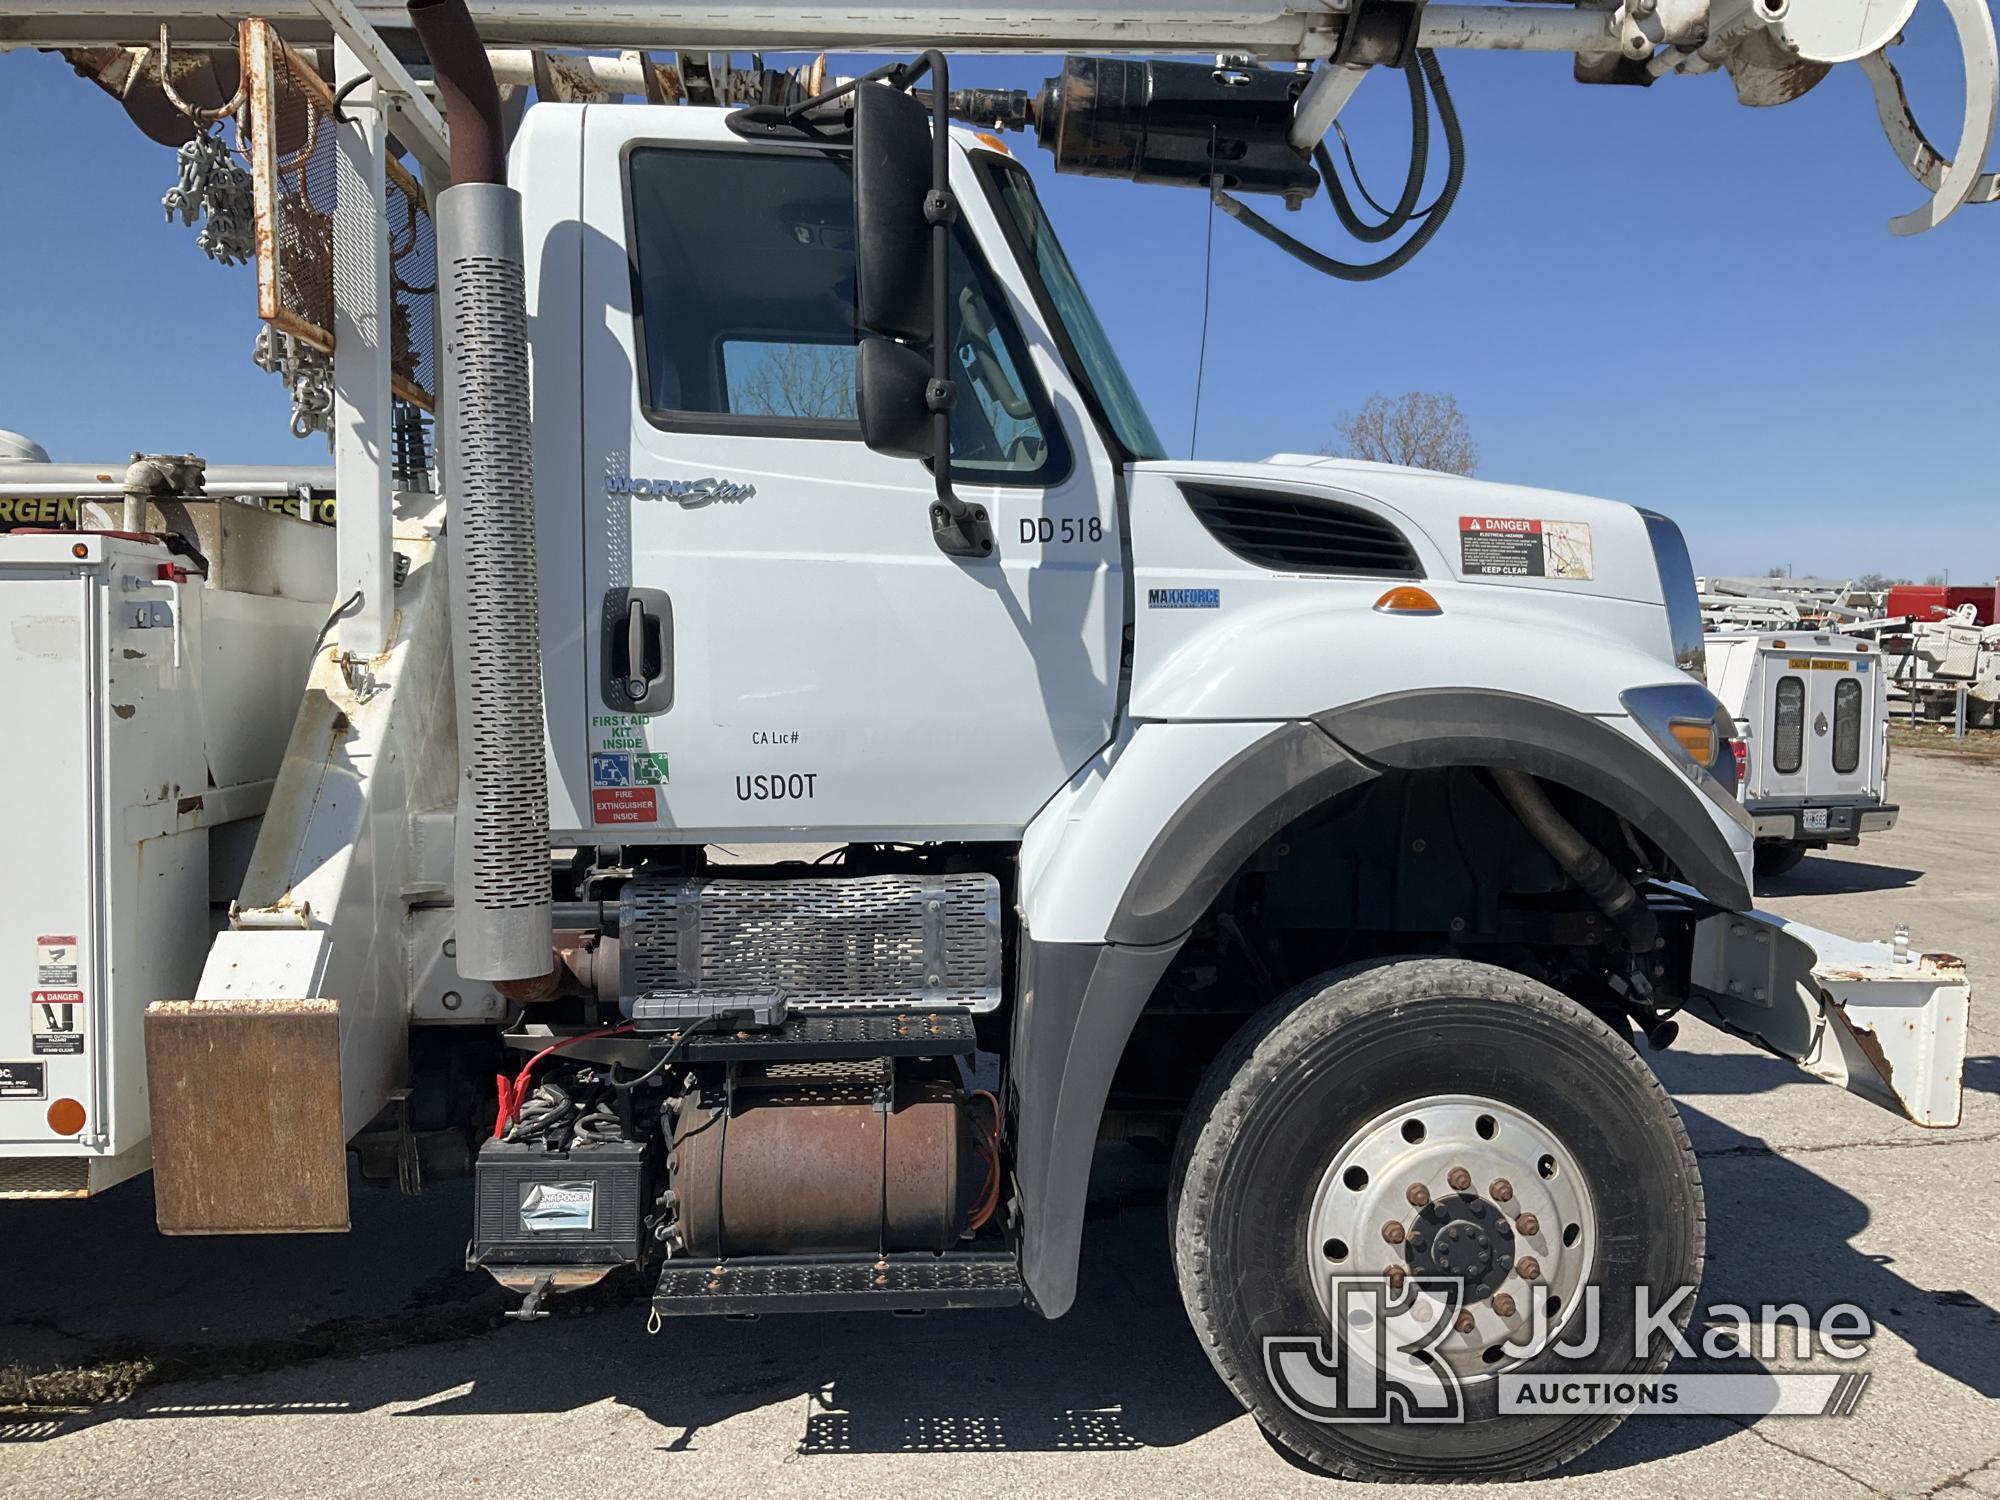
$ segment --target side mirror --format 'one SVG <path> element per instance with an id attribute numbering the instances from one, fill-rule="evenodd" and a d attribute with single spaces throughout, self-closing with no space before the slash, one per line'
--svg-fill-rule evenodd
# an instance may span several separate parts
<path id="1" fill-rule="evenodd" d="M 859 346 L 856 377 L 857 414 L 864 444 L 871 450 L 897 457 L 927 460 L 935 457 L 934 421 L 927 399 L 932 370 L 929 357 L 912 347 L 885 338 L 868 337 Z"/>
<path id="2" fill-rule="evenodd" d="M 933 337 L 932 281 L 932 227 L 925 213 L 925 200 L 933 185 L 932 137 L 927 108 L 907 92 L 878 84 L 856 89 L 853 119 L 854 158 L 853 177 L 857 325 L 864 331 L 928 346 Z"/>
<path id="3" fill-rule="evenodd" d="M 991 525 L 984 508 L 967 504 L 953 493 L 950 472 L 950 420 L 957 389 L 950 347 L 949 266 L 956 207 L 950 187 L 950 124 L 944 105 L 949 89 L 944 56 L 931 50 L 910 67 L 898 66 L 869 76 L 854 85 L 853 128 L 856 323 L 863 336 L 856 365 L 856 404 L 865 444 L 873 451 L 930 461 L 937 497 L 929 508 L 935 542 L 948 556 L 985 558 L 996 551 Z M 927 73 L 932 81 L 928 107 L 907 91 Z"/>

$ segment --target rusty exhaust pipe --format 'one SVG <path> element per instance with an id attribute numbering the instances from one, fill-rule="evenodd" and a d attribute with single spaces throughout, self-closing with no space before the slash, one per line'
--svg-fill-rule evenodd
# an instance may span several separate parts
<path id="1" fill-rule="evenodd" d="M 528 373 L 520 196 L 505 185 L 505 155 L 497 83 L 464 0 L 408 0 L 407 10 L 433 64 L 449 125 L 453 185 L 435 198 L 444 409 L 440 453 L 448 501 L 454 680 L 460 767 L 454 897 L 459 972 L 467 978 L 498 982 L 539 980 L 551 973 L 553 948 L 533 477 L 532 417 Z"/>

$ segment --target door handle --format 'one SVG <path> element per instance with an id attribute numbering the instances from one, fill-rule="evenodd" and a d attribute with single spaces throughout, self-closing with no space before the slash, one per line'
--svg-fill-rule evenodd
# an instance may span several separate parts
<path id="1" fill-rule="evenodd" d="M 663 590 L 635 587 L 608 591 L 605 598 L 602 683 L 602 695 L 607 706 L 621 712 L 656 714 L 669 710 L 673 697 L 673 629 L 671 601 Z"/>

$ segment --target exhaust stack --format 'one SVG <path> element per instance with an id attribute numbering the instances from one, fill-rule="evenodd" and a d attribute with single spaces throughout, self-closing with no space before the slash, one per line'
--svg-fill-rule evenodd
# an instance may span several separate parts
<path id="1" fill-rule="evenodd" d="M 465 977 L 490 981 L 539 980 L 552 966 L 547 784 L 542 740 L 543 708 L 520 196 L 505 185 L 505 154 L 497 84 L 464 0 L 408 0 L 407 11 L 432 63 L 449 126 L 453 185 L 435 198 L 445 421 L 441 456 L 446 480 L 460 780 L 454 893 L 458 969 Z"/>

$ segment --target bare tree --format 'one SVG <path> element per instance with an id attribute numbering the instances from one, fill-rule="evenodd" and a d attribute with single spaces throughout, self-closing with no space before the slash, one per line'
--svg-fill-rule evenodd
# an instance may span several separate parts
<path id="1" fill-rule="evenodd" d="M 1416 391 L 1392 397 L 1379 393 L 1372 395 L 1358 411 L 1343 413 L 1336 420 L 1337 446 L 1329 445 L 1323 452 L 1462 475 L 1476 473 L 1480 453 L 1454 397 L 1448 393 Z"/>
<path id="2" fill-rule="evenodd" d="M 855 416 L 855 349 L 852 345 L 778 344 L 759 346 L 740 379 L 731 378 L 730 409 L 739 413 L 779 417 L 844 419 Z"/>

